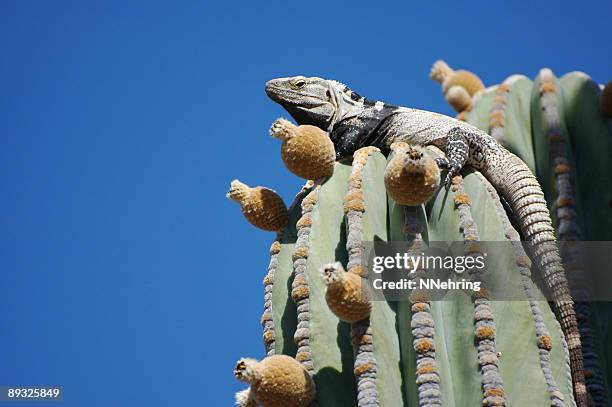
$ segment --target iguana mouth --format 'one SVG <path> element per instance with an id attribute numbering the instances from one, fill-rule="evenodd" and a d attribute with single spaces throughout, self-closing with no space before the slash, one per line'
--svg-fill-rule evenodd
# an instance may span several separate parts
<path id="1" fill-rule="evenodd" d="M 285 93 L 293 96 L 299 93 L 285 88 L 281 86 L 276 85 L 276 80 L 272 80 L 266 82 L 265 89 L 266 94 L 273 100 L 278 103 L 282 103 L 282 99 L 279 96 L 280 94 Z"/>
<path id="2" fill-rule="evenodd" d="M 300 100 L 299 106 L 305 108 L 314 108 L 328 103 L 328 101 L 317 98 L 311 95 L 305 94 L 299 90 L 295 90 L 280 86 L 275 86 L 272 80 L 268 82 L 267 81 L 265 89 L 267 95 L 273 100 L 278 103 L 283 104 L 293 99 Z"/>

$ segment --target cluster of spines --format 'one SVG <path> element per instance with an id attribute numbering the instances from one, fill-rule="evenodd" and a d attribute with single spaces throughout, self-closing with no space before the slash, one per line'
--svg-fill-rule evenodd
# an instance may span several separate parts
<path id="1" fill-rule="evenodd" d="M 268 272 L 264 278 L 263 282 L 264 288 L 264 310 L 261 318 L 261 322 L 263 330 L 263 339 L 266 352 L 268 356 L 275 354 L 275 346 L 276 336 L 273 318 L 273 302 L 272 302 L 274 278 L 276 270 L 278 267 L 278 255 L 281 249 L 282 232 L 278 232 L 276 238 L 270 248 L 270 260 L 268 268 Z"/>
<path id="2" fill-rule="evenodd" d="M 540 98 L 544 113 L 550 150 L 550 155 L 555 181 L 557 195 L 556 202 L 556 209 L 557 221 L 556 230 L 559 241 L 575 241 L 580 240 L 575 204 L 575 198 L 570 176 L 571 170 L 564 130 L 560 120 L 560 114 L 557 104 L 557 93 L 554 75 L 551 70 L 545 68 L 540 71 Z M 575 390 L 577 398 L 586 398 L 586 394 L 578 394 L 587 390 L 597 405 L 607 405 L 605 390 L 596 352 L 594 348 L 592 331 L 590 325 L 590 309 L 589 304 L 577 301 L 574 305 L 577 315 L 580 342 L 568 343 L 571 352 L 575 346 L 581 347 L 585 370 L 582 383 L 577 382 Z M 584 272 L 584 266 L 580 261 L 580 254 L 576 252 L 578 246 L 570 244 L 561 244 L 560 248 L 573 295 L 577 298 L 586 298 L 586 284 Z M 586 380 L 586 389 L 582 388 Z"/>
<path id="3" fill-rule="evenodd" d="M 547 385 L 547 389 L 549 393 L 552 407 L 565 407 L 564 397 L 556 383 L 552 373 L 551 358 L 550 354 L 552 347 L 552 338 L 548 329 L 543 320 L 543 315 L 536 296 L 534 292 L 534 286 L 531 273 L 531 260 L 527 255 L 521 243 L 519 234 L 513 227 L 500 200 L 498 195 L 494 188 L 484 177 L 480 177 L 488 192 L 495 206 L 496 213 L 501 221 L 504 231 L 505 236 L 510 242 L 512 246 L 516 260 L 516 264 L 519 271 L 522 287 L 529 302 L 531 312 L 534 320 L 540 364 Z M 567 349 L 567 345 L 562 334 L 561 338 L 564 348 L 564 354 L 567 366 L 569 367 L 569 354 Z M 569 387 L 571 388 L 571 374 L 568 378 Z"/>
<path id="4" fill-rule="evenodd" d="M 495 322 L 488 291 L 480 280 L 481 286 L 479 291 L 472 292 L 472 297 L 474 304 L 475 336 L 477 345 L 478 361 L 480 366 L 482 378 L 483 397 L 482 406 L 505 406 L 506 402 L 503 382 L 499 372 L 499 359 L 497 355 L 495 338 L 496 334 Z M 463 177 L 455 176 L 452 180 L 455 206 L 459 219 L 460 230 L 464 239 L 466 255 L 479 256 L 480 250 L 478 229 L 471 212 L 471 201 L 463 187 Z M 472 280 L 479 281 L 479 270 L 475 268 L 467 271 Z"/>
<path id="5" fill-rule="evenodd" d="M 494 100 L 489 112 L 489 134 L 499 142 L 504 145 L 505 137 L 505 113 L 508 97 L 510 90 L 510 86 L 506 81 L 495 89 L 495 95 Z"/>
<path id="6" fill-rule="evenodd" d="M 292 256 L 294 272 L 294 279 L 292 285 L 291 296 L 297 307 L 297 327 L 294 336 L 294 340 L 297 346 L 296 358 L 305 368 L 311 376 L 315 374 L 310 343 L 310 307 L 309 303 L 310 293 L 307 274 L 307 261 L 309 254 L 309 240 L 312 223 L 312 212 L 317 202 L 320 185 L 316 185 L 301 202 L 302 214 L 296 225 L 297 231 L 297 239 Z"/>
<path id="7" fill-rule="evenodd" d="M 430 308 L 430 298 L 427 292 L 420 290 L 413 290 L 410 294 L 409 299 L 411 306 L 411 332 L 413 339 L 413 346 L 416 353 L 416 381 L 418 393 L 419 406 L 442 406 L 440 386 L 440 378 L 436 361 L 435 342 L 435 323 Z M 404 206 L 404 235 L 409 245 L 408 252 L 416 256 L 420 255 L 423 243 L 422 234 L 422 225 L 416 214 L 416 206 Z M 417 270 L 409 275 L 409 279 L 419 279 L 423 270 Z"/>
<path id="8" fill-rule="evenodd" d="M 284 229 L 276 233 L 276 237 L 269 250 L 270 260 L 268 267 L 268 271 L 263 281 L 264 289 L 264 310 L 261 318 L 261 322 L 263 330 L 263 340 L 267 356 L 275 354 L 276 333 L 273 318 L 273 289 L 275 274 L 278 267 L 278 256 L 281 250 L 281 245 Z M 303 195 L 312 188 L 312 182 L 308 181 L 300 190 L 290 208 L 292 209 Z"/>
<path id="9" fill-rule="evenodd" d="M 540 74 L 541 79 L 540 90 L 540 98 L 544 113 L 547 129 L 547 137 L 550 148 L 550 156 L 553 167 L 557 192 L 556 206 L 558 239 L 565 241 L 578 240 L 578 235 L 575 205 L 575 199 L 570 178 L 570 167 L 564 133 L 560 120 L 558 108 L 556 101 L 556 87 L 553 74 L 549 69 L 543 69 Z"/>
<path id="10" fill-rule="evenodd" d="M 355 152 L 348 184 L 348 188 L 344 203 L 344 208 L 347 220 L 347 241 L 346 246 L 348 254 L 347 269 L 349 273 L 354 273 L 364 278 L 368 277 L 367 269 L 363 265 L 363 217 L 365 210 L 365 204 L 363 194 L 363 181 L 362 172 L 369 156 L 379 150 L 374 147 L 364 147 Z M 354 352 L 354 372 L 357 384 L 357 401 L 359 407 L 374 407 L 379 406 L 379 400 L 377 386 L 377 365 L 373 350 L 373 340 L 370 319 L 367 318 L 361 321 L 351 324 L 351 335 Z"/>

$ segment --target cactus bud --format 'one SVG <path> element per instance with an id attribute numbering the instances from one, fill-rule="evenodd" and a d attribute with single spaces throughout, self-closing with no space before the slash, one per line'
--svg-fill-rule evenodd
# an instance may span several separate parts
<path id="1" fill-rule="evenodd" d="M 237 379 L 250 384 L 250 392 L 237 395 L 237 401 L 248 404 L 251 397 L 264 407 L 307 407 L 315 397 L 315 383 L 303 366 L 297 360 L 285 355 L 272 355 L 259 362 L 253 359 L 245 358 L 239 360 L 234 370 L 234 374 Z"/>
<path id="2" fill-rule="evenodd" d="M 257 407 L 257 401 L 255 400 L 250 388 L 237 392 L 235 395 L 236 406 L 241 407 Z"/>
<path id="3" fill-rule="evenodd" d="M 384 180 L 387 191 L 392 198 L 397 202 L 403 205 L 415 206 L 423 203 L 430 199 L 437 190 L 440 183 L 440 171 L 434 159 L 424 153 L 424 150 L 420 147 L 409 146 L 404 143 L 394 143 L 391 147 L 395 154 L 391 161 L 387 165 L 384 176 Z"/>
<path id="4" fill-rule="evenodd" d="M 458 70 L 453 73 L 443 84 L 443 92 L 446 94 L 451 87 L 458 86 L 463 87 L 468 93 L 472 97 L 479 91 L 484 89 L 485 87 L 483 83 L 479 77 L 473 73 L 469 71 L 462 70 Z"/>
<path id="5" fill-rule="evenodd" d="M 261 229 L 269 231 L 278 231 L 284 227 L 288 222 L 288 211 L 281 197 L 273 190 L 260 186 L 251 188 L 237 180 L 231 182 L 230 188 L 226 196 L 230 199 L 240 203 L 242 212 L 246 219 L 255 226 Z"/>
<path id="6" fill-rule="evenodd" d="M 442 85 L 442 89 L 448 103 L 459 113 L 470 109 L 472 105 L 472 97 L 479 91 L 485 88 L 483 83 L 477 75 L 469 71 L 463 70 L 459 70 L 455 71 L 448 66 L 444 61 L 438 59 L 434 64 L 429 75 L 431 79 L 438 82 Z"/>
<path id="7" fill-rule="evenodd" d="M 354 323 L 370 317 L 371 305 L 372 296 L 368 286 L 359 275 L 345 271 L 340 263 L 337 262 L 328 264 L 322 267 L 321 272 L 323 278 L 327 286 L 326 297 L 327 304 L 333 313 L 340 319 L 349 323 Z"/>
<path id="8" fill-rule="evenodd" d="M 451 76 L 454 72 L 448 65 L 445 61 L 441 60 L 437 60 L 433 65 L 430 72 L 430 78 L 435 81 L 441 84 Z"/>
<path id="9" fill-rule="evenodd" d="M 601 109 L 605 116 L 612 119 L 612 80 L 606 84 L 601 94 Z"/>
<path id="10" fill-rule="evenodd" d="M 464 87 L 460 86 L 451 86 L 445 94 L 446 101 L 458 112 L 462 112 L 471 108 L 472 103 L 472 99 L 469 93 Z"/>
<path id="11" fill-rule="evenodd" d="M 274 137 L 282 140 L 281 153 L 282 159 L 286 166 L 293 174 L 305 179 L 314 180 L 327 177 L 332 175 L 334 169 L 335 157 L 335 152 L 333 143 L 327 133 L 317 127 L 309 125 L 297 126 L 287 120 L 280 118 L 275 121 L 270 129 L 270 134 Z"/>

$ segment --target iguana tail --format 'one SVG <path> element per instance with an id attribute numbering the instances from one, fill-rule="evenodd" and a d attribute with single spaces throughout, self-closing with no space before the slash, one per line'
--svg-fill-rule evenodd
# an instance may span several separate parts
<path id="1" fill-rule="evenodd" d="M 544 195 L 536 178 L 524 162 L 511 153 L 504 152 L 494 171 L 487 171 L 483 168 L 483 173 L 501 193 L 511 208 L 520 227 L 524 239 L 530 242 L 533 256 L 547 286 L 551 292 L 569 350 L 570 364 L 577 407 L 587 406 L 587 396 L 584 373 L 582 351 L 577 321 L 567 279 L 557 245 L 553 226 Z"/>

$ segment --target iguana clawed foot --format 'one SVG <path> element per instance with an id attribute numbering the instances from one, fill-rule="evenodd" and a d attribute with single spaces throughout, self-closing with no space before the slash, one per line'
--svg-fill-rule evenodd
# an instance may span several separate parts
<path id="1" fill-rule="evenodd" d="M 442 170 L 446 171 L 446 175 L 441 185 L 447 186 L 450 185 L 451 181 L 454 176 L 458 174 L 461 169 L 461 167 L 458 163 L 449 161 L 447 157 L 437 157 L 435 160 L 438 167 Z"/>

